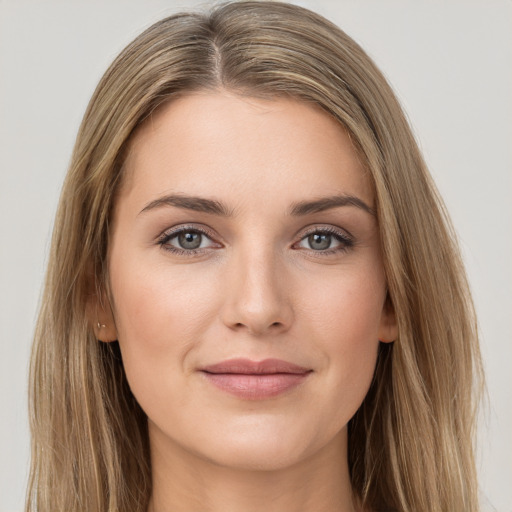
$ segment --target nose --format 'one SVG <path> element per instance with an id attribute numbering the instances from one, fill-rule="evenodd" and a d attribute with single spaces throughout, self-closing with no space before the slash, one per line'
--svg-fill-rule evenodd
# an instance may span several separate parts
<path id="1" fill-rule="evenodd" d="M 255 336 L 283 333 L 289 329 L 293 321 L 293 310 L 291 300 L 291 285 L 282 264 L 272 248 L 268 247 L 262 250 L 241 252 L 233 256 L 226 274 L 225 290 L 225 299 L 221 313 L 222 321 L 228 328 Z"/>

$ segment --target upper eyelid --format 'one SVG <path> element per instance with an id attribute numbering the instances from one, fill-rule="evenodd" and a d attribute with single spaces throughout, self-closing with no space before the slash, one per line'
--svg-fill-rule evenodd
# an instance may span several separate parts
<path id="1" fill-rule="evenodd" d="M 314 229 L 314 228 L 308 232 L 302 234 L 302 235 L 297 241 L 292 244 L 292 247 L 300 243 L 312 234 L 317 233 L 326 234 L 335 238 L 347 247 L 353 247 L 356 242 L 354 238 L 346 232 L 338 229 L 324 229 L 320 228 Z M 328 249 L 324 251 L 314 251 L 320 254 L 325 254 L 336 249 Z"/>
<path id="2" fill-rule="evenodd" d="M 204 235 L 213 241 L 219 243 L 220 236 L 215 232 L 209 228 L 202 225 L 191 223 L 189 224 L 181 224 L 164 230 L 156 239 L 159 243 L 167 239 L 172 238 L 182 232 L 191 231 L 196 231 Z M 319 224 L 301 228 L 294 236 L 294 240 L 293 245 L 301 241 L 306 237 L 314 233 L 327 233 L 333 235 L 337 235 L 343 238 L 347 238 L 354 242 L 354 238 L 352 234 L 345 229 L 336 226 L 328 225 L 317 225 Z"/>
<path id="3" fill-rule="evenodd" d="M 322 233 L 322 232 L 334 235 L 338 234 L 339 236 L 350 239 L 354 242 L 354 236 L 347 230 L 336 226 L 328 225 L 320 226 L 322 225 L 313 225 L 308 228 L 302 229 L 296 234 L 296 237 L 300 236 L 299 240 L 301 240 L 305 237 L 313 233 L 318 232 Z"/>
<path id="4" fill-rule="evenodd" d="M 209 230 L 203 229 L 205 228 L 189 225 L 179 225 L 165 230 L 158 236 L 155 243 L 162 249 L 183 256 L 192 256 L 203 253 L 209 249 L 216 248 L 224 244 L 217 242 L 216 238 L 209 233 Z M 209 239 L 214 245 L 214 246 L 200 248 L 200 247 L 193 249 L 187 249 L 173 246 L 171 242 L 174 238 L 178 237 L 179 233 L 194 231 L 199 233 Z"/>
<path id="5" fill-rule="evenodd" d="M 197 231 L 211 239 L 215 238 L 217 236 L 212 230 L 192 224 L 185 224 L 183 225 L 179 225 L 174 227 L 168 228 L 158 235 L 157 240 L 160 241 L 166 238 L 170 238 L 182 232 L 191 231 Z"/>

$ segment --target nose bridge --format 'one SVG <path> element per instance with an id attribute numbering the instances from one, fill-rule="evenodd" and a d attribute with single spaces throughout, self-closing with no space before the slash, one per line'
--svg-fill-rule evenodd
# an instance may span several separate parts
<path id="1" fill-rule="evenodd" d="M 282 259 L 269 239 L 263 240 L 259 237 L 255 237 L 250 241 L 234 249 L 230 265 L 230 276 L 226 293 L 224 320 L 229 327 L 237 329 L 245 329 L 254 334 L 261 334 L 269 330 L 281 331 L 289 327 L 292 315 L 291 305 L 285 289 L 286 274 Z"/>

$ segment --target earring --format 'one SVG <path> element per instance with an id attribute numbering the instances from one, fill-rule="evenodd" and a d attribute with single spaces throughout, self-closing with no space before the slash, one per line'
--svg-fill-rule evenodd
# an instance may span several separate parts
<path id="1" fill-rule="evenodd" d="M 100 322 L 98 322 L 97 325 L 98 329 L 104 328 L 107 326 L 104 324 L 100 324 Z"/>

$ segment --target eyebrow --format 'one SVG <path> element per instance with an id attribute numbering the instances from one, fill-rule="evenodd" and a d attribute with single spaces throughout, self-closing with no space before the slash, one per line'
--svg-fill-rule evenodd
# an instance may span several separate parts
<path id="1" fill-rule="evenodd" d="M 148 203 L 141 211 L 141 213 L 165 206 L 171 206 L 194 211 L 211 214 L 224 217 L 232 217 L 234 212 L 226 207 L 221 201 L 193 196 L 189 196 L 177 194 L 171 194 L 159 198 Z M 335 208 L 349 206 L 356 207 L 374 216 L 376 215 L 374 209 L 369 206 L 362 200 L 355 196 L 342 194 L 317 199 L 309 201 L 302 201 L 293 203 L 288 213 L 293 216 L 303 216 L 328 210 Z"/>
<path id="2" fill-rule="evenodd" d="M 375 217 L 376 215 L 375 210 L 368 205 L 362 200 L 355 196 L 342 194 L 343 195 L 335 195 L 310 201 L 301 201 L 293 204 L 290 211 L 292 216 L 302 216 L 314 213 L 317 213 L 338 207 L 351 206 L 359 208 Z"/>
<path id="3" fill-rule="evenodd" d="M 198 197 L 173 194 L 171 195 L 167 195 L 150 202 L 142 209 L 140 213 L 146 212 L 163 206 L 172 206 L 184 209 L 225 217 L 229 217 L 233 215 L 233 212 L 228 209 L 224 204 L 216 200 L 209 199 Z"/>

